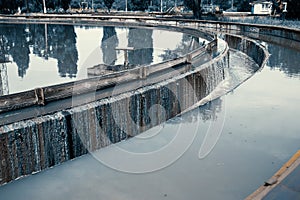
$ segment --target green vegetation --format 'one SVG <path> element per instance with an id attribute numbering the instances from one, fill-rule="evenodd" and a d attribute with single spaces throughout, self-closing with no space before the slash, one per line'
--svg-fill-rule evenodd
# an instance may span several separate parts
<path id="1" fill-rule="evenodd" d="M 66 11 L 70 8 L 75 9 L 92 9 L 96 10 L 100 9 L 105 10 L 112 10 L 110 9 L 119 10 L 125 10 L 126 6 L 125 4 L 126 0 L 45 0 L 46 6 L 48 12 L 62 12 Z M 43 12 L 43 0 L 0 0 L 0 13 L 12 14 L 17 13 L 19 10 L 19 7 L 22 13 L 29 12 Z M 154 11 L 159 11 L 162 5 L 164 11 L 171 7 L 175 5 L 183 5 L 183 0 L 163 0 L 161 5 L 161 0 L 127 0 L 127 7 L 129 11 L 143 11 L 147 10 Z"/>
<path id="2" fill-rule="evenodd" d="M 160 11 L 161 7 L 164 12 L 175 5 L 183 5 L 187 8 L 193 11 L 195 18 L 201 18 L 202 13 L 201 10 L 202 10 L 201 5 L 206 4 L 210 4 L 219 5 L 222 10 L 226 10 L 232 8 L 237 11 L 244 12 L 248 12 L 252 9 L 249 3 L 256 0 L 161 0 L 100 0 L 45 0 L 48 12 L 64 12 L 70 8 L 75 9 L 92 9 L 96 10 L 101 9 L 110 11 L 111 9 L 118 10 L 125 10 L 126 7 L 125 2 L 127 2 L 128 11 Z M 12 14 L 21 11 L 22 13 L 29 12 L 43 12 L 43 0 L 0 0 L 0 13 L 8 13 Z M 284 1 L 288 3 L 288 12 L 286 17 L 290 19 L 300 19 L 300 12 L 298 12 L 300 5 L 300 0 L 268 0 L 273 2 L 274 6 L 274 9 L 280 9 L 279 7 L 281 1 Z"/>
<path id="3" fill-rule="evenodd" d="M 114 2 L 114 0 L 104 0 L 104 3 L 108 10 L 110 11 L 111 8 Z"/>
<path id="4" fill-rule="evenodd" d="M 3 13 L 12 14 L 18 12 L 18 8 L 19 9 L 23 12 L 41 12 L 43 9 L 43 0 L 1 0 L 0 3 L 0 12 Z M 71 0 L 45 0 L 46 6 L 49 9 L 58 11 L 60 9 L 66 10 L 68 9 L 71 2 Z"/>

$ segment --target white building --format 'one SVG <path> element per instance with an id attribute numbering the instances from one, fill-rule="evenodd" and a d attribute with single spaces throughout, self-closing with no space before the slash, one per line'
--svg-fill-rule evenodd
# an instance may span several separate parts
<path id="1" fill-rule="evenodd" d="M 272 9 L 272 2 L 266 1 L 256 1 L 252 3 L 249 3 L 253 6 L 252 7 L 251 13 L 257 15 L 271 15 Z"/>
<path id="2" fill-rule="evenodd" d="M 255 1 L 249 4 L 253 7 L 252 8 L 251 13 L 255 15 L 271 15 L 272 13 L 272 7 L 273 3 L 269 1 L 263 0 L 258 0 L 260 1 Z M 282 6 L 282 13 L 288 12 L 287 11 L 287 2 L 283 2 L 281 6 Z"/>

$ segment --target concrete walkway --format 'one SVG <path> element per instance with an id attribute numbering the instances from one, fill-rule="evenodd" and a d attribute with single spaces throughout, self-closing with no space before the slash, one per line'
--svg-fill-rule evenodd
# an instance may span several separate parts
<path id="1" fill-rule="evenodd" d="M 280 200 L 284 199 L 293 200 L 299 200 L 300 198 L 300 149 L 279 171 L 262 186 L 245 200 Z"/>

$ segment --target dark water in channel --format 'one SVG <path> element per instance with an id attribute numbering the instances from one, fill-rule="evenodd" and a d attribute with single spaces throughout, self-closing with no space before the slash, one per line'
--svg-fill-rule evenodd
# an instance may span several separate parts
<path id="1" fill-rule="evenodd" d="M 232 92 L 187 113 L 182 116 L 173 119 L 134 138 L 103 149 L 96 153 L 79 158 L 38 174 L 21 179 L 0 187 L 0 199 L 129 199 L 190 199 L 194 200 L 205 199 L 242 199 L 254 191 L 278 170 L 299 148 L 300 140 L 299 127 L 300 111 L 300 67 L 298 63 L 300 59 L 300 52 L 292 49 L 283 48 L 273 44 L 266 44 L 271 55 L 267 66 Z M 144 154 L 164 149 L 171 149 L 166 154 L 162 154 L 158 159 L 165 160 L 174 157 L 169 164 L 154 172 L 139 174 L 132 174 L 114 170 L 105 163 L 99 162 L 103 156 L 118 158 L 121 164 L 123 159 L 114 154 L 115 147 L 124 151 Z M 227 72 L 230 78 L 224 81 L 217 90 L 215 95 L 223 94 L 227 90 L 253 75 L 257 68 L 253 65 L 245 65 L 250 62 L 239 53 L 231 53 L 232 66 Z M 174 153 L 181 144 L 186 145 L 185 151 L 177 158 Z M 149 166 L 152 162 L 150 157 L 144 164 Z M 171 141 L 176 142 L 177 146 L 171 146 Z"/>
<path id="2" fill-rule="evenodd" d="M 66 82 L 87 78 L 87 68 L 103 63 L 111 65 L 124 63 L 124 52 L 115 50 L 118 47 L 134 47 L 135 51 L 130 51 L 128 55 L 129 63 L 135 65 L 148 65 L 158 63 L 164 60 L 181 56 L 197 48 L 203 40 L 183 33 L 149 29 L 124 28 L 120 27 L 94 27 L 65 25 L 45 24 L 0 24 L 0 55 L 1 77 L 3 84 L 8 86 L 5 88 L 0 88 L 0 95 L 9 94 Z M 11 62 L 3 64 L 6 60 Z"/>

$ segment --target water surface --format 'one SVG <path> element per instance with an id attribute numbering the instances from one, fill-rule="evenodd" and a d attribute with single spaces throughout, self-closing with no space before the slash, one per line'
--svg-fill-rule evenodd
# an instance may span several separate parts
<path id="1" fill-rule="evenodd" d="M 120 199 L 124 200 L 143 199 L 189 199 L 193 200 L 206 199 L 217 199 L 239 200 L 244 198 L 254 191 L 268 179 L 299 149 L 300 139 L 299 131 L 300 105 L 300 72 L 298 62 L 300 58 L 300 52 L 292 49 L 286 49 L 273 44 L 266 44 L 271 55 L 268 65 L 250 79 L 228 94 L 167 122 L 136 137 L 117 144 L 118 148 L 139 154 L 152 152 L 170 148 L 169 154 L 162 154 L 157 158 L 163 161 L 172 157 L 176 149 L 168 145 L 177 138 L 190 138 L 192 142 L 181 140 L 177 145 L 187 144 L 185 151 L 175 160 L 159 170 L 153 172 L 138 174 L 134 174 L 117 171 L 97 160 L 97 155 L 101 154 L 113 158 L 120 159 L 119 164 L 135 164 L 126 162 L 113 153 L 113 146 L 109 146 L 91 155 L 87 155 L 34 175 L 21 179 L 0 187 L 1 199 Z M 220 85 L 217 94 L 221 94 L 253 75 L 257 69 L 257 65 L 249 65 L 249 60 L 238 53 L 231 52 L 231 67 L 227 72 L 231 76 Z M 151 160 L 146 160 L 144 164 L 151 164 Z"/>
<path id="2" fill-rule="evenodd" d="M 145 65 L 149 65 L 184 55 L 198 47 L 205 40 L 181 33 L 155 29 L 145 29 L 114 27 L 96 27 L 65 25 L 44 24 L 0 24 L 0 62 L 1 68 L 7 69 L 7 72 L 1 71 L 2 82 L 7 82 L 8 87 L 0 89 L 0 95 L 10 94 L 41 87 L 83 79 L 88 77 L 86 69 L 102 63 L 110 65 L 124 64 L 124 52 L 116 49 L 118 47 L 133 47 L 136 49 L 128 53 L 129 63 L 136 66 Z M 3 64 L 4 61 L 11 61 Z"/>

